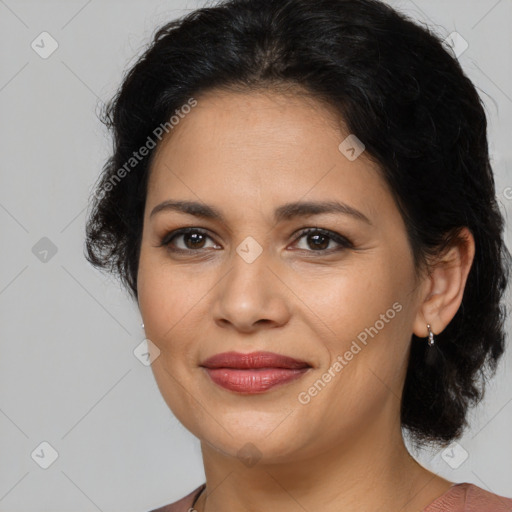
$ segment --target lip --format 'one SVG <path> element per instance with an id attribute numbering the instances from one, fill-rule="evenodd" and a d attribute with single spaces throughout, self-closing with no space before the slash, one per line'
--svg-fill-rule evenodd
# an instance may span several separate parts
<path id="1" fill-rule="evenodd" d="M 278 368 L 285 369 L 301 369 L 311 366 L 307 362 L 295 359 L 291 357 L 271 352 L 262 351 L 247 353 L 241 353 L 232 351 L 217 354 L 204 361 L 199 365 L 211 369 L 222 368 L 245 369 Z"/>
<path id="2" fill-rule="evenodd" d="M 206 371 L 213 382 L 226 389 L 240 393 L 252 394 L 265 392 L 275 387 L 297 379 L 304 375 L 312 367 L 308 363 L 286 356 L 270 352 L 256 352 L 248 353 L 226 352 L 212 356 L 199 365 Z"/>

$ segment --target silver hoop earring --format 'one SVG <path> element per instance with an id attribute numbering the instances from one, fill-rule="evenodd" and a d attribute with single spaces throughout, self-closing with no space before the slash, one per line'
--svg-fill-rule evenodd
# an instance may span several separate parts
<path id="1" fill-rule="evenodd" d="M 141 328 L 144 329 L 144 322 L 141 323 Z"/>
<path id="2" fill-rule="evenodd" d="M 428 331 L 428 344 L 430 347 L 434 345 L 435 341 L 434 340 L 434 333 L 432 332 L 430 324 L 427 324 Z"/>

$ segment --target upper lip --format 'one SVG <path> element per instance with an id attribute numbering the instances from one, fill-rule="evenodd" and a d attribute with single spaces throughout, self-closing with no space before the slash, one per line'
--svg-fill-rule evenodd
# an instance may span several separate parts
<path id="1" fill-rule="evenodd" d="M 200 366 L 208 368 L 229 368 L 242 369 L 265 368 L 278 368 L 297 369 L 310 367 L 311 365 L 304 361 L 298 360 L 288 356 L 281 355 L 276 353 L 263 351 L 247 353 L 243 353 L 231 351 L 217 354 L 203 361 Z"/>

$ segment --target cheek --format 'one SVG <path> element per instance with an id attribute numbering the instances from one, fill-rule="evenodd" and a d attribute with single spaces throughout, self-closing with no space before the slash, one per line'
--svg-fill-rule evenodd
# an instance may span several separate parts
<path id="1" fill-rule="evenodd" d="M 312 288 L 305 303 L 322 321 L 312 320 L 319 326 L 316 332 L 317 339 L 325 344 L 332 366 L 337 360 L 344 368 L 335 373 L 337 377 L 332 379 L 334 388 L 343 393 L 344 400 L 357 407 L 358 397 L 373 395 L 378 398 L 389 387 L 396 392 L 400 390 L 410 337 L 408 333 L 411 327 L 411 310 L 409 291 L 412 285 L 412 273 L 406 262 L 402 265 L 392 265 L 390 259 L 383 254 L 378 258 L 370 259 L 339 273 L 331 279 L 318 280 Z"/>
<path id="2" fill-rule="evenodd" d="M 317 280 L 314 285 L 310 286 L 304 302 L 322 321 L 325 325 L 325 329 L 330 332 L 329 338 L 347 341 L 357 338 L 358 334 L 363 333 L 377 322 L 377 329 L 384 331 L 396 316 L 396 305 L 394 310 L 392 305 L 400 300 L 400 283 L 391 272 L 383 271 L 383 264 L 368 265 L 363 262 L 362 266 L 348 268 L 326 278 Z M 384 314 L 384 320 L 380 319 Z"/>
<path id="3" fill-rule="evenodd" d="M 323 293 L 318 291 L 315 303 L 322 321 L 323 334 L 316 330 L 317 340 L 325 343 L 330 360 L 316 377 L 305 383 L 303 390 L 311 399 L 311 404 L 304 406 L 304 412 L 318 410 L 324 424 L 333 426 L 333 435 L 356 431 L 365 423 L 371 424 L 382 409 L 393 406 L 401 392 L 407 360 L 407 333 L 410 312 L 404 300 L 405 295 L 398 280 L 393 281 L 393 274 L 380 272 L 357 275 L 355 272 L 343 278 L 324 284 Z M 325 386 L 318 383 L 319 379 L 326 382 Z"/>
<path id="4" fill-rule="evenodd" d="M 187 318 L 190 314 L 194 314 L 195 309 L 200 306 L 206 295 L 215 282 L 210 283 L 209 274 L 206 273 L 198 279 L 197 273 L 178 266 L 172 266 L 162 257 L 158 255 L 145 255 L 142 250 L 139 266 L 138 279 L 138 288 L 139 304 L 143 317 L 147 320 L 146 325 L 160 338 L 173 327 L 188 323 Z"/>
<path id="5" fill-rule="evenodd" d="M 151 366 L 155 380 L 162 396 L 170 409 L 192 433 L 197 427 L 194 418 L 201 417 L 201 410 L 196 410 L 197 403 L 186 389 L 191 389 L 190 376 L 197 363 L 193 352 L 194 344 L 190 341 L 197 338 L 192 331 L 194 325 L 199 325 L 194 316 L 200 314 L 201 299 L 209 288 L 202 278 L 193 280 L 181 271 L 173 271 L 160 259 L 141 253 L 138 276 L 138 288 L 139 306 L 144 319 L 146 336 L 158 347 L 160 353 Z"/>

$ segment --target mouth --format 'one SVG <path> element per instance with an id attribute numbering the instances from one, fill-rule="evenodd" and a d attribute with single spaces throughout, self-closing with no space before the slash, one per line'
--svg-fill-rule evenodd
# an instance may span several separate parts
<path id="1" fill-rule="evenodd" d="M 235 352 L 225 352 L 206 359 L 200 366 L 204 369 L 214 383 L 233 392 L 248 394 L 263 393 L 277 386 L 285 384 L 301 377 L 313 367 L 309 363 L 286 356 L 270 352 L 239 353 Z"/>

